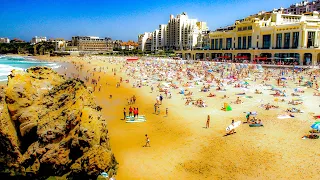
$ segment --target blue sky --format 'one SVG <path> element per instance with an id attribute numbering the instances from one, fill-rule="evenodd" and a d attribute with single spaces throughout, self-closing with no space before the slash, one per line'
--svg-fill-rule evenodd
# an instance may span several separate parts
<path id="1" fill-rule="evenodd" d="M 274 8 L 287 7 L 295 3 L 299 0 L 216 0 L 136 0 L 55 0 L 0 0 L 1 9 L 0 12 L 0 37 L 19 38 L 29 41 L 34 36 L 45 36 L 49 38 L 60 38 L 71 39 L 72 36 L 81 35 L 87 35 L 105 37 L 110 37 L 114 39 L 129 40 L 137 40 L 137 35 L 146 32 L 153 31 L 158 28 L 158 24 L 167 24 L 170 14 L 176 15 L 185 12 L 188 14 L 189 18 L 195 18 L 201 21 L 206 21 L 211 30 L 234 23 L 234 20 L 242 18 L 262 10 L 271 10 Z"/>

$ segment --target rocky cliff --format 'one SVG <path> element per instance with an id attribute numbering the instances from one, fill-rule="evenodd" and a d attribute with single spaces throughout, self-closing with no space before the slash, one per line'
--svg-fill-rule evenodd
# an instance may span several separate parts
<path id="1" fill-rule="evenodd" d="M 103 119 L 100 112 L 101 108 L 96 106 L 91 94 L 82 81 L 73 79 L 66 79 L 49 68 L 41 67 L 29 68 L 26 72 L 18 71 L 13 71 L 8 77 L 8 83 L 6 88 L 0 89 L 0 109 L 1 113 L 0 120 L 0 173 L 5 174 L 24 176 L 35 178 L 39 177 L 58 176 L 63 176 L 70 179 L 94 179 L 102 172 L 108 172 L 109 175 L 116 172 L 117 163 L 112 153 L 109 145 L 108 132 L 105 119 Z"/>

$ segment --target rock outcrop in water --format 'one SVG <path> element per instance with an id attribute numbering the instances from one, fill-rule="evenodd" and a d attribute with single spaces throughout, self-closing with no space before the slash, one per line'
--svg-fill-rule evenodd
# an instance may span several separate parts
<path id="1" fill-rule="evenodd" d="M 0 170 L 1 174 L 6 174 L 22 176 L 26 176 L 34 178 L 40 177 L 61 176 L 72 179 L 88 179 L 95 178 L 102 172 L 106 172 L 113 175 L 116 171 L 117 163 L 111 150 L 109 145 L 108 132 L 105 119 L 103 119 L 100 113 L 101 107 L 95 105 L 93 98 L 82 81 L 73 79 L 66 80 L 66 79 L 50 69 L 45 67 L 35 67 L 27 70 L 28 72 L 14 71 L 8 77 L 8 88 L 0 90 L 0 108 L 1 112 L 0 121 Z"/>

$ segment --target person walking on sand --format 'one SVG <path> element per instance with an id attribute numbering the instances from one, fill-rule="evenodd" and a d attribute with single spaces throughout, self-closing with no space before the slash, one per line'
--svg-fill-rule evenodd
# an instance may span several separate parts
<path id="1" fill-rule="evenodd" d="M 150 140 L 147 134 L 145 134 L 146 140 L 146 144 L 142 147 L 149 147 L 147 146 L 151 147 L 150 144 Z"/>
<path id="2" fill-rule="evenodd" d="M 136 116 L 136 108 L 133 108 L 134 119 Z"/>
<path id="3" fill-rule="evenodd" d="M 162 103 L 163 97 L 161 93 L 159 97 L 160 101 L 160 105 L 162 105 Z"/>
<path id="4" fill-rule="evenodd" d="M 207 118 L 206 124 L 206 128 L 209 128 L 210 124 L 210 115 L 208 115 Z"/>
<path id="5" fill-rule="evenodd" d="M 154 112 L 156 115 L 157 111 L 157 103 L 155 103 L 154 106 Z"/>
<path id="6" fill-rule="evenodd" d="M 124 121 L 126 118 L 126 108 L 124 108 L 123 112 L 124 116 Z"/>
<path id="7" fill-rule="evenodd" d="M 132 115 L 133 110 L 131 106 L 129 108 L 129 116 L 133 116 Z"/>
<path id="8" fill-rule="evenodd" d="M 168 108 L 166 108 L 166 117 L 168 117 Z"/>
<path id="9" fill-rule="evenodd" d="M 138 119 L 139 112 L 138 108 L 136 108 L 136 116 Z"/>

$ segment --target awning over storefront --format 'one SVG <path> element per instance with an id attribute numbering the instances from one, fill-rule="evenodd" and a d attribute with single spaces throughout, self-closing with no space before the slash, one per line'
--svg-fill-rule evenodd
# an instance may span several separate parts
<path id="1" fill-rule="evenodd" d="M 265 57 L 258 57 L 254 58 L 254 60 L 267 60 L 269 58 Z"/>
<path id="2" fill-rule="evenodd" d="M 235 56 L 235 59 L 248 59 L 248 57 L 246 56 Z"/>

